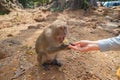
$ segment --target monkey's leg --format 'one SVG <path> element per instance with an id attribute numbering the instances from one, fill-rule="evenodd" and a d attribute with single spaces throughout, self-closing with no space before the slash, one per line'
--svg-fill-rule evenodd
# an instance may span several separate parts
<path id="1" fill-rule="evenodd" d="M 55 65 L 59 67 L 63 66 L 61 65 L 63 64 L 56 59 L 54 59 L 51 63 L 51 65 Z"/>
<path id="2" fill-rule="evenodd" d="M 56 55 L 55 54 L 53 61 L 52 59 L 51 65 L 55 65 L 59 67 L 63 66 L 62 65 L 62 63 L 61 62 L 57 60 L 58 56 L 57 52 Z"/>
<path id="3" fill-rule="evenodd" d="M 44 54 L 40 53 L 39 55 L 38 53 L 37 59 L 40 67 L 41 67 L 45 70 L 49 70 L 49 65 L 51 65 L 47 62 L 47 58 Z"/>
<path id="4" fill-rule="evenodd" d="M 70 45 L 63 44 L 57 47 L 50 47 L 47 49 L 48 53 L 52 53 L 56 52 L 67 49 L 67 47 Z M 69 49 L 69 48 L 68 47 L 68 49 Z"/>
<path id="5" fill-rule="evenodd" d="M 42 59 L 42 68 L 45 70 L 50 70 L 49 65 L 50 67 L 51 62 L 52 61 L 48 60 L 48 56 L 45 54 Z"/>
<path id="6" fill-rule="evenodd" d="M 45 62 L 42 64 L 42 68 L 45 70 L 50 70 L 49 67 L 50 63 Z"/>

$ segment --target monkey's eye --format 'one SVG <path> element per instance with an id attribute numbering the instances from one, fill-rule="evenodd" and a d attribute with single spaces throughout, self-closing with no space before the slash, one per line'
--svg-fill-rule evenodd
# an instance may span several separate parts
<path id="1" fill-rule="evenodd" d="M 63 29 L 62 25 L 61 27 L 59 27 L 60 30 L 64 30 Z"/>

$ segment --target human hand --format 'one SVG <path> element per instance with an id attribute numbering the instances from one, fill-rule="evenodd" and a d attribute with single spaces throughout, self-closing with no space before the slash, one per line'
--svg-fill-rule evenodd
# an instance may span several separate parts
<path id="1" fill-rule="evenodd" d="M 82 52 L 86 52 L 90 51 L 99 50 L 99 48 L 97 42 L 98 41 L 93 41 L 85 40 L 81 40 L 81 41 L 73 43 L 73 45 L 69 45 L 68 47 L 72 49 L 77 50 Z"/>

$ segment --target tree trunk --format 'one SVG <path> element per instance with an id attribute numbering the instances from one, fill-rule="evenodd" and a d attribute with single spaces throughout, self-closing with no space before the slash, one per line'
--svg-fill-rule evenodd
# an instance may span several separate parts
<path id="1" fill-rule="evenodd" d="M 95 0 L 88 0 L 88 2 L 90 5 L 95 7 L 96 5 L 97 7 L 97 1 Z"/>
<path id="2" fill-rule="evenodd" d="M 72 0 L 71 7 L 71 9 L 77 9 L 81 8 L 83 1 L 84 0 Z"/>
<path id="3" fill-rule="evenodd" d="M 97 6 L 97 0 L 50 0 L 48 1 L 52 3 L 51 4 L 49 8 L 58 9 L 63 9 L 61 10 L 68 8 L 72 10 L 79 9 L 84 9 L 86 12 L 89 8 L 94 9 L 95 6 Z"/>
<path id="4" fill-rule="evenodd" d="M 5 0 L 1 0 L 0 3 L 0 12 L 3 13 L 1 12 L 5 13 L 9 13 L 11 10 L 10 8 L 10 4 L 6 2 L 8 1 Z"/>
<path id="5" fill-rule="evenodd" d="M 18 2 L 21 7 L 22 9 L 22 7 L 25 8 L 27 7 L 26 3 L 27 5 L 27 1 L 25 0 L 18 0 Z"/>
<path id="6" fill-rule="evenodd" d="M 18 1 L 19 0 L 8 0 L 10 1 L 4 0 L 0 0 L 0 13 L 8 13 L 12 11 L 12 10 L 16 10 L 22 7 L 20 5 Z"/>

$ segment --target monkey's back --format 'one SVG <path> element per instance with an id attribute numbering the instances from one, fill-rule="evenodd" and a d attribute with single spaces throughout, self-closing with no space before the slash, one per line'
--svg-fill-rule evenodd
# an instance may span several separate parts
<path id="1" fill-rule="evenodd" d="M 46 40 L 43 32 L 37 39 L 35 45 L 35 49 L 37 54 L 41 53 L 39 52 L 44 52 L 47 45 L 46 42 Z"/>
<path id="2" fill-rule="evenodd" d="M 48 37 L 48 35 L 45 34 L 46 33 L 46 31 L 43 31 L 43 33 L 37 39 L 35 44 L 35 49 L 37 54 L 38 54 L 38 58 L 40 58 L 40 60 L 42 55 L 41 54 L 45 54 L 44 58 L 42 58 L 43 59 L 42 62 L 44 62 L 45 60 L 53 60 L 56 56 L 57 53 L 56 52 L 50 52 L 48 51 L 49 47 L 52 47 L 50 46 L 50 42 L 49 41 L 52 41 L 50 40 L 50 37 Z M 54 46 L 54 45 L 51 45 Z M 38 61 L 41 62 L 41 61 Z M 53 43 L 52 43 L 53 44 Z M 46 57 L 47 56 L 47 57 Z"/>

